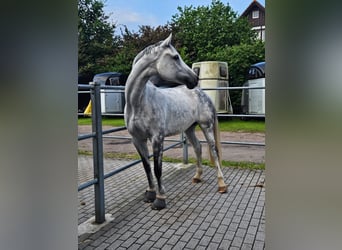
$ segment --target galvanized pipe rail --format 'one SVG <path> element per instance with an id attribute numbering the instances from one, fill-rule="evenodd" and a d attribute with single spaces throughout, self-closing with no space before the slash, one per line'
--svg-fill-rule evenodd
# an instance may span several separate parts
<path id="1" fill-rule="evenodd" d="M 103 155 L 102 127 L 102 120 L 100 96 L 100 84 L 93 82 L 89 83 L 91 84 L 85 86 L 79 85 L 79 88 L 89 88 L 90 90 L 91 102 L 93 103 L 92 108 L 92 133 L 84 135 L 79 135 L 78 138 L 79 141 L 85 139 L 92 138 L 93 144 L 93 163 L 94 179 L 89 182 L 83 184 L 78 187 L 79 191 L 89 186 L 94 185 L 95 199 L 95 223 L 102 224 L 105 220 L 105 210 L 104 187 L 104 178 Z"/>

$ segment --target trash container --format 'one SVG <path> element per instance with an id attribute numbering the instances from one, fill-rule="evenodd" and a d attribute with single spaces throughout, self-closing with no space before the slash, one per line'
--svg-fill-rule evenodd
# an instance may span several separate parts
<path id="1" fill-rule="evenodd" d="M 101 110 L 102 114 L 119 113 L 123 113 L 125 104 L 125 96 L 123 91 L 119 91 L 112 89 L 102 89 L 101 92 Z M 115 86 L 124 86 L 127 79 L 126 75 L 116 72 L 106 72 L 104 73 L 96 74 L 93 79 L 93 83 L 94 82 L 100 83 L 100 85 Z"/>
<path id="2" fill-rule="evenodd" d="M 199 77 L 199 86 L 204 89 L 206 88 L 229 87 L 228 74 L 228 65 L 226 62 L 214 61 L 204 61 L 202 62 L 197 62 L 192 64 L 192 68 Z M 203 90 L 211 99 L 215 106 L 217 113 L 233 113 L 233 110 L 229 93 L 229 89 L 225 90 Z"/>

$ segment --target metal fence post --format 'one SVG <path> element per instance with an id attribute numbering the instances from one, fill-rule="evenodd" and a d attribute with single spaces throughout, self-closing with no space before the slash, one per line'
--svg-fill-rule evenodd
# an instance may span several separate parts
<path id="1" fill-rule="evenodd" d="M 93 152 L 94 174 L 94 179 L 98 181 L 94 184 L 95 198 L 95 223 L 102 224 L 105 220 L 105 210 L 104 187 L 104 178 L 103 155 L 102 125 L 101 102 L 100 98 L 101 98 L 100 94 L 101 88 L 100 84 L 95 82 L 91 82 L 89 83 L 94 86 L 91 90 L 92 114 L 92 132 L 96 134 L 93 138 Z"/>
<path id="2" fill-rule="evenodd" d="M 187 139 L 183 131 L 181 134 L 181 139 L 183 143 L 183 162 L 184 164 L 188 164 L 188 146 Z"/>

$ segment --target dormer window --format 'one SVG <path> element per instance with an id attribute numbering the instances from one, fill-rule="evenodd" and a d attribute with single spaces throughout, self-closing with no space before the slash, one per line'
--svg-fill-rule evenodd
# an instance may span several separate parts
<path id="1" fill-rule="evenodd" d="M 252 13 L 252 18 L 255 19 L 259 18 L 259 10 L 254 10 Z"/>

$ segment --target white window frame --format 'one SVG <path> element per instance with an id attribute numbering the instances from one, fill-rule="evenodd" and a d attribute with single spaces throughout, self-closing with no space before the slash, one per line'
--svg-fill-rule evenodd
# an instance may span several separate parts
<path id="1" fill-rule="evenodd" d="M 255 19 L 259 18 L 259 10 L 256 10 L 252 11 L 252 18 Z"/>

